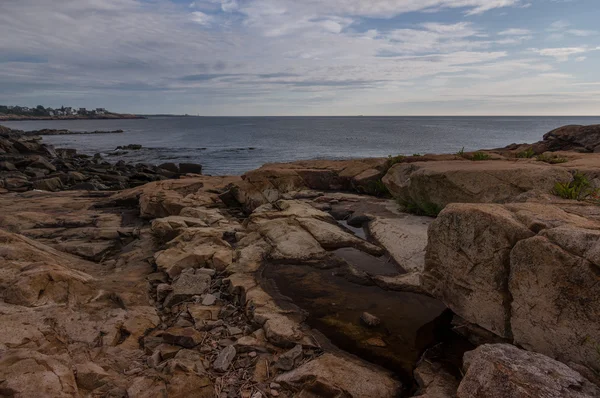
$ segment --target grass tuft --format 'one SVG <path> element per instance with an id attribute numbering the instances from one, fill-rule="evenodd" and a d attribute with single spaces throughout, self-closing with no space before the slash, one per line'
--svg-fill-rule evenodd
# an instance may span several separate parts
<path id="1" fill-rule="evenodd" d="M 590 182 L 584 174 L 579 172 L 576 172 L 573 177 L 572 181 L 564 183 L 556 183 L 552 192 L 554 194 L 564 199 L 579 200 L 584 200 L 590 198 L 595 199 L 598 195 L 599 190 L 592 187 Z"/>
<path id="2" fill-rule="evenodd" d="M 439 213 L 443 210 L 443 207 L 438 205 L 434 203 L 425 201 L 421 202 L 413 200 L 409 200 L 397 199 L 397 204 L 401 207 L 402 211 L 413 214 L 421 216 L 437 217 Z"/>
<path id="3" fill-rule="evenodd" d="M 475 152 L 471 157 L 470 159 L 474 161 L 480 161 L 487 160 L 491 159 L 491 156 L 489 154 L 482 152 Z"/>
<path id="4" fill-rule="evenodd" d="M 535 152 L 534 151 L 530 146 L 527 150 L 517 153 L 516 156 L 518 158 L 532 158 L 535 156 Z"/>
<path id="5" fill-rule="evenodd" d="M 552 164 L 566 163 L 569 159 L 555 155 L 543 154 L 541 154 L 536 157 L 536 161 L 540 161 Z"/>

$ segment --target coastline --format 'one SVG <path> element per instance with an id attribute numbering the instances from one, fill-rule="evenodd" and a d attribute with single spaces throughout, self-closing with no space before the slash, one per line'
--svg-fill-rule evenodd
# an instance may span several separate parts
<path id="1" fill-rule="evenodd" d="M 186 396 L 192 388 L 206 396 L 225 387 L 235 396 L 253 397 L 256 390 L 287 398 L 301 390 L 325 396 L 332 391 L 347 391 L 351 396 L 393 398 L 448 390 L 446 396 L 468 397 L 459 391 L 484 389 L 487 397 L 501 388 L 524 388 L 530 397 L 549 385 L 555 396 L 599 396 L 597 357 L 581 336 L 600 342 L 597 272 L 600 223 L 599 203 L 556 196 L 552 187 L 559 183 L 573 183 L 575 174 L 582 171 L 593 182 L 600 174 L 600 126 L 568 126 L 548 132 L 542 141 L 474 152 L 344 160 L 313 160 L 266 164 L 241 176 L 204 176 L 183 164 L 166 163 L 154 168 L 135 168 L 54 148 L 0 126 L 0 149 L 4 149 L 0 195 L 0 239 L 7 248 L 0 256 L 9 271 L 0 276 L 4 300 L 12 309 L 0 319 L 26 336 L 0 333 L 0 343 L 9 348 L 0 360 L 0 381 L 23 395 L 43 386 L 55 396 L 76 396 L 83 391 L 124 391 L 131 398 L 161 395 L 167 388 L 172 396 Z M 31 372 L 32 383 L 22 383 L 24 366 L 32 357 L 47 367 Z M 545 313 L 559 313 L 567 303 L 572 310 L 560 317 L 544 318 Z M 48 382 L 41 377 L 48 368 L 61 376 Z M 479 378 L 483 367 L 492 373 L 490 384 Z M 48 313 L 56 327 L 47 329 Z M 551 335 L 550 346 L 538 337 Z"/>
<path id="2" fill-rule="evenodd" d="M 146 119 L 146 117 L 132 114 L 105 114 L 107 115 L 83 116 L 32 116 L 10 115 L 0 115 L 0 121 L 25 121 L 48 120 L 107 120 L 130 119 Z"/>

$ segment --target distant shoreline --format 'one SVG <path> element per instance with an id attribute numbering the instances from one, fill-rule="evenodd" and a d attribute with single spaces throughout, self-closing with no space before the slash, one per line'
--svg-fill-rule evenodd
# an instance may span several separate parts
<path id="1" fill-rule="evenodd" d="M 2 114 L 4 115 L 0 115 L 0 121 L 25 121 L 48 120 L 107 120 L 130 119 L 146 119 L 146 117 L 132 114 L 109 114 L 101 115 L 85 116 L 81 115 L 71 116 L 29 116 L 6 114 Z"/>

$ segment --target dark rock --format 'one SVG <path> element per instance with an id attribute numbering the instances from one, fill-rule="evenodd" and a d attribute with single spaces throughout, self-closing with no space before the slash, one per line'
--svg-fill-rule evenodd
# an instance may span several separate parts
<path id="1" fill-rule="evenodd" d="M 70 187 L 71 190 L 82 190 L 93 191 L 106 190 L 110 189 L 107 186 L 96 181 L 91 181 L 89 182 L 84 182 L 76 184 Z"/>
<path id="2" fill-rule="evenodd" d="M 53 191 L 51 192 L 62 190 L 63 186 L 61 179 L 57 177 L 53 177 L 55 178 L 50 178 L 39 180 L 33 182 L 33 188 L 36 189 L 46 191 Z"/>
<path id="3" fill-rule="evenodd" d="M 302 346 L 299 344 L 295 346 L 295 347 L 281 355 L 276 363 L 276 365 L 279 369 L 287 371 L 291 370 L 296 367 L 301 360 L 302 360 L 303 354 Z"/>
<path id="4" fill-rule="evenodd" d="M 200 164 L 188 163 L 180 163 L 179 165 L 179 169 L 181 174 L 202 174 L 202 167 Z"/>
<path id="5" fill-rule="evenodd" d="M 29 167 L 35 168 L 46 169 L 52 171 L 56 171 L 56 167 L 49 162 L 48 160 L 41 156 L 37 156 L 30 159 L 33 160 L 29 163 Z"/>
<path id="6" fill-rule="evenodd" d="M 187 348 L 193 348 L 200 344 L 204 338 L 205 334 L 200 332 L 196 330 L 192 327 L 173 327 L 168 329 L 164 332 L 162 336 L 164 342 L 172 345 L 176 345 Z"/>
<path id="7" fill-rule="evenodd" d="M 116 146 L 118 147 L 114 150 L 138 150 L 142 149 L 142 145 L 138 144 L 128 144 L 130 145 L 120 146 Z"/>
<path id="8" fill-rule="evenodd" d="M 368 223 L 371 219 L 370 217 L 363 214 L 357 214 L 350 216 L 351 217 L 347 219 L 347 224 L 353 227 L 360 228 L 364 226 L 364 224 Z"/>
<path id="9" fill-rule="evenodd" d="M 1 161 L 0 164 L 0 170 L 5 171 L 16 171 L 17 169 L 14 164 L 5 161 Z"/>
<path id="10" fill-rule="evenodd" d="M 178 167 L 175 163 L 169 162 L 158 165 L 158 168 L 175 173 L 180 173 L 180 172 L 179 165 Z"/>

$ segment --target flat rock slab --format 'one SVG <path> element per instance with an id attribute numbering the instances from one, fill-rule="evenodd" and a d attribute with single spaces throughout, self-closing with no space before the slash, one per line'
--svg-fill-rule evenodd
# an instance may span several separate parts
<path id="1" fill-rule="evenodd" d="M 427 234 L 428 228 L 433 220 L 432 218 L 412 215 L 403 213 L 400 217 L 388 218 L 378 217 L 369 223 L 369 231 L 372 237 L 384 247 L 392 257 L 402 268 L 408 272 L 415 271 L 422 272 L 425 264 L 425 250 L 427 243 Z"/>
<path id="2" fill-rule="evenodd" d="M 192 296 L 204 294 L 208 289 L 210 285 L 211 277 L 208 275 L 202 273 L 198 274 L 194 274 L 190 272 L 186 272 L 181 274 L 177 280 L 172 285 L 173 291 L 169 294 L 165 300 L 165 306 L 169 307 L 191 298 Z"/>

